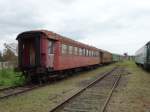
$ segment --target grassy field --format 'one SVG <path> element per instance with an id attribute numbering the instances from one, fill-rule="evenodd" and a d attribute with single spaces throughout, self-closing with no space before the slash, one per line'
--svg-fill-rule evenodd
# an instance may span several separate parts
<path id="1" fill-rule="evenodd" d="M 95 79 L 95 77 L 96 77 L 105 71 L 107 71 L 113 68 L 116 65 L 108 65 L 110 66 L 100 67 L 91 71 L 85 72 L 78 74 L 73 74 L 75 75 L 67 79 L 62 80 L 58 82 L 51 84 L 48 86 L 38 89 L 34 90 L 19 96 L 13 97 L 7 98 L 9 99 L 0 100 L 0 112 L 39 112 L 47 112 L 53 107 L 61 101 L 67 97 L 74 93 L 79 89 L 83 87 L 88 82 Z"/>
<path id="2" fill-rule="evenodd" d="M 27 93 L 6 99 L 0 100 L 0 112 L 47 112 L 54 106 L 68 96 L 72 94 L 78 90 L 78 89 L 83 87 L 88 82 L 95 79 L 99 74 L 111 69 L 116 65 L 120 65 L 124 67 L 130 74 L 124 74 L 118 87 L 113 95 L 113 96 L 108 106 L 107 111 L 108 112 L 149 112 L 150 110 L 150 73 L 149 73 L 138 67 L 134 64 L 134 62 L 129 61 L 125 61 L 123 62 L 103 67 L 98 67 L 100 68 L 91 71 L 85 72 L 79 74 L 75 74 L 75 75 L 71 77 L 49 85 L 45 87 L 31 91 Z"/>
<path id="3" fill-rule="evenodd" d="M 0 70 L 0 88 L 2 88 L 12 86 L 20 85 L 24 83 L 24 78 L 19 76 L 21 76 L 21 74 L 19 73 L 17 73 L 12 70 L 14 69 L 2 69 L 4 70 Z"/>
<path id="4" fill-rule="evenodd" d="M 128 74 L 124 75 L 122 80 L 125 80 L 121 82 L 123 86 L 119 86 L 119 89 L 118 87 L 115 93 L 114 93 L 107 110 L 109 112 L 150 112 L 150 73 L 145 71 L 141 68 L 136 66 L 134 62 L 127 61 L 123 63 L 120 63 L 118 64 L 126 68 L 130 73 L 131 74 Z"/>

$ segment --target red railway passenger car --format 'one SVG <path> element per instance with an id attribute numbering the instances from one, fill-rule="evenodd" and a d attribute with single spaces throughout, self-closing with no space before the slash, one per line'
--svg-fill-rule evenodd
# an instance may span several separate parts
<path id="1" fill-rule="evenodd" d="M 38 30 L 36 31 L 30 31 L 24 32 L 18 35 L 17 40 L 18 40 L 19 52 L 19 56 L 18 54 L 19 60 L 19 66 L 18 66 L 21 71 L 28 76 L 32 76 L 40 74 L 41 75 L 42 74 L 59 71 L 63 71 L 71 69 L 80 68 L 90 66 L 94 66 L 99 65 L 102 61 L 100 54 L 99 49 L 96 48 L 73 40 L 47 30 Z"/>

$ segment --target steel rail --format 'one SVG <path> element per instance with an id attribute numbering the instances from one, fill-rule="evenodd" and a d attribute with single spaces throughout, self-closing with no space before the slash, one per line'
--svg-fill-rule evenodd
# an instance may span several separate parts
<path id="1" fill-rule="evenodd" d="M 0 100 L 3 99 L 13 96 L 14 96 L 27 92 L 35 89 L 40 87 L 42 86 L 32 86 L 34 87 L 29 87 L 29 88 L 22 90 L 18 92 L 11 93 L 6 95 L 2 95 L 0 96 Z M 16 88 L 15 88 L 13 89 L 18 89 Z M 23 89 L 23 87 L 21 88 Z M 25 88 L 25 87 L 24 86 L 24 88 Z"/>
<path id="2" fill-rule="evenodd" d="M 67 103 L 74 98 L 83 92 L 87 89 L 94 85 L 98 82 L 105 78 L 105 77 L 109 75 L 119 67 L 114 67 L 111 71 L 104 73 L 102 73 L 104 74 L 89 84 L 85 87 L 81 89 L 79 89 L 76 93 L 71 96 L 67 98 L 62 102 L 57 105 L 48 112 L 53 112 L 60 108 L 61 107 L 65 104 Z"/>
<path id="3" fill-rule="evenodd" d="M 122 75 L 121 74 L 120 72 L 119 76 L 114 83 L 114 84 L 110 92 L 109 93 L 107 98 L 105 102 L 103 107 L 102 108 L 101 112 L 105 112 L 107 106 L 110 100 L 115 89 L 118 85 Z"/>
<path id="4" fill-rule="evenodd" d="M 13 86 L 11 87 L 1 88 L 0 91 L 1 92 L 6 90 L 13 89 L 17 87 L 22 87 L 20 86 Z"/>
<path id="5" fill-rule="evenodd" d="M 8 94 L 4 95 L 0 95 L 0 100 L 3 99 L 13 96 L 14 96 L 28 92 L 33 90 L 36 89 L 43 87 L 44 87 L 50 84 L 51 83 L 45 83 L 47 84 L 44 84 L 40 85 L 42 84 L 38 85 L 30 85 L 20 86 L 16 86 L 16 88 L 15 87 L 13 88 L 14 87 L 11 88 L 10 86 L 10 91 L 12 89 L 16 90 L 15 89 L 20 88 L 19 91 L 22 87 L 22 90 L 21 91 Z M 9 89 L 6 89 L 6 91 L 9 90 Z M 1 90 L 0 93 L 2 92 Z M 4 91 L 5 91 L 5 90 L 4 89 Z"/>

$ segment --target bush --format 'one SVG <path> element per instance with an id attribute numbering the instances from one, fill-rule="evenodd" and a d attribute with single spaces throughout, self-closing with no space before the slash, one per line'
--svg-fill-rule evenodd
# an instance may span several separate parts
<path id="1" fill-rule="evenodd" d="M 4 70 L 0 70 L 0 86 L 15 86 L 24 84 L 25 80 L 25 78 L 21 75 L 23 74 L 15 72 L 11 69 L 2 69 Z"/>

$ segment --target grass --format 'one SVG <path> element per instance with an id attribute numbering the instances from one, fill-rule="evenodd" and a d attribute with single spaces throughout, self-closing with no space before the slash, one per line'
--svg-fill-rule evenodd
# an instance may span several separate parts
<path id="1" fill-rule="evenodd" d="M 24 77 L 21 77 L 21 73 L 17 73 L 12 70 L 14 69 L 4 69 L 0 70 L 0 88 L 12 86 L 22 85 L 24 82 Z"/>
<path id="2" fill-rule="evenodd" d="M 130 61 L 125 61 L 127 62 L 120 63 L 118 64 L 126 68 L 131 74 L 123 76 L 123 78 L 127 79 L 127 81 L 124 87 L 119 87 L 113 95 L 112 99 L 108 107 L 108 111 L 115 112 L 149 112 L 150 110 L 150 73 L 149 73 L 145 71 L 141 68 L 136 66 L 134 62 Z"/>
<path id="3" fill-rule="evenodd" d="M 118 63 L 103 67 L 100 67 L 97 69 L 79 74 L 75 74 L 75 75 L 67 79 L 65 79 L 47 86 L 42 88 L 31 91 L 27 93 L 6 99 L 0 100 L 0 112 L 47 112 L 54 106 L 61 101 L 66 97 L 72 94 L 78 90 L 79 88 L 83 87 L 83 81 L 84 83 L 90 80 L 94 80 L 95 77 L 99 74 L 111 69 L 112 68 L 116 65 L 119 65 L 125 67 L 131 74 L 124 74 L 121 80 L 127 80 L 125 81 L 121 81 L 120 84 L 121 86 L 118 87 L 112 97 L 107 109 L 108 111 L 109 112 L 149 112 L 150 110 L 150 74 L 134 64 L 134 62 L 130 61 L 125 61 Z"/>
<path id="4" fill-rule="evenodd" d="M 91 80 L 92 80 L 99 74 L 111 69 L 112 68 L 116 65 L 119 65 L 124 67 L 132 74 L 125 74 L 122 78 L 121 80 L 127 80 L 125 81 L 121 81 L 120 84 L 121 86 L 118 87 L 112 97 L 108 106 L 107 111 L 110 112 L 149 112 L 150 110 L 150 73 L 145 71 L 141 68 L 136 66 L 134 62 L 130 61 L 126 61 L 118 63 L 103 67 L 100 67 L 97 69 L 79 74 L 73 76 L 67 79 L 65 79 L 42 88 L 31 91 L 22 95 L 17 96 L 8 98 L 9 99 L 0 100 L 0 112 L 47 112 L 54 106 L 61 101 L 66 97 L 72 94 L 77 90 L 82 87 L 83 87 L 83 83 L 80 82 L 85 82 Z"/>
<path id="5" fill-rule="evenodd" d="M 95 77 L 101 73 L 102 73 L 105 71 L 112 69 L 115 65 L 111 65 L 103 67 L 100 67 L 94 70 L 78 74 L 76 74 L 73 76 L 67 79 L 62 80 L 58 82 L 54 83 L 42 88 L 31 91 L 22 95 L 17 96 L 8 98 L 9 99 L 0 100 L 0 112 L 38 112 L 47 112 L 53 107 L 65 98 L 69 96 L 75 92 L 79 89 L 83 87 L 83 83 L 82 85 L 81 82 L 86 82 L 90 80 L 94 80 Z"/>

